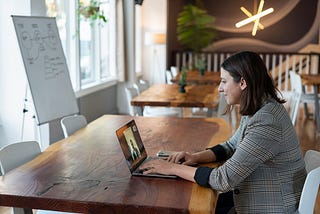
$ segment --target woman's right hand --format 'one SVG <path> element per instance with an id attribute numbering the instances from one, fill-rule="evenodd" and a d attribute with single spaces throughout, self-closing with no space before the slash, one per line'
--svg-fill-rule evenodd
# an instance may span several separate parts
<path id="1" fill-rule="evenodd" d="M 184 151 L 182 152 L 175 152 L 168 157 L 167 160 L 168 161 L 174 163 L 179 163 L 185 165 L 189 165 L 189 166 L 197 164 L 197 163 L 194 156 L 188 152 L 184 152 Z"/>

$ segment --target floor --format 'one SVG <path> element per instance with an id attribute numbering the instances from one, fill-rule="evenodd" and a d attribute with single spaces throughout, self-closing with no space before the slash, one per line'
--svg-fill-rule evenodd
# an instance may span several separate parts
<path id="1" fill-rule="evenodd" d="M 303 153 L 310 149 L 320 151 L 320 134 L 319 137 L 316 133 L 316 127 L 315 123 L 313 119 L 305 119 L 304 117 L 303 110 L 301 107 L 297 121 L 295 126 L 296 132 L 300 140 L 301 146 Z M 314 214 L 320 214 L 320 191 L 319 191 Z M 10 208 L 4 207 L 0 207 L 0 214 L 10 214 Z"/>

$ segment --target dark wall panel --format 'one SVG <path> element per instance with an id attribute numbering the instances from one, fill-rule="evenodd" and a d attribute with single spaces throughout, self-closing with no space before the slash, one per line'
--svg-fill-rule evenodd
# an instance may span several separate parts
<path id="1" fill-rule="evenodd" d="M 206 49 L 210 51 L 217 51 L 221 52 L 228 51 L 238 51 L 244 49 L 252 50 L 260 52 L 296 52 L 310 43 L 318 43 L 319 31 L 319 9 L 318 0 L 310 0 L 306 1 L 292 0 L 281 1 L 277 0 L 266 0 L 263 7 L 263 11 L 273 6 L 274 12 L 260 19 L 260 23 L 264 25 L 265 29 L 257 31 L 256 36 L 252 36 L 251 33 L 253 26 L 253 22 L 241 28 L 235 28 L 235 23 L 248 17 L 240 10 L 241 6 L 245 7 L 250 13 L 255 14 L 260 1 L 256 0 L 249 1 L 247 0 L 202 0 L 205 9 L 211 15 L 215 17 L 215 24 L 218 34 L 216 40 Z M 168 67 L 171 63 L 172 59 L 172 52 L 175 50 L 183 50 L 178 41 L 176 32 L 178 15 L 181 11 L 185 2 L 184 0 L 168 0 L 168 14 L 167 39 Z"/>

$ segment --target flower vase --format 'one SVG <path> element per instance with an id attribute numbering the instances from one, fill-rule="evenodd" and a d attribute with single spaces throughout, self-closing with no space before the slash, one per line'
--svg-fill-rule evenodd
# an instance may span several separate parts
<path id="1" fill-rule="evenodd" d="M 200 71 L 200 75 L 203 76 L 204 76 L 205 69 L 203 68 L 201 68 Z"/>
<path id="2" fill-rule="evenodd" d="M 179 92 L 181 93 L 185 93 L 186 92 L 185 87 L 187 85 L 179 85 Z"/>

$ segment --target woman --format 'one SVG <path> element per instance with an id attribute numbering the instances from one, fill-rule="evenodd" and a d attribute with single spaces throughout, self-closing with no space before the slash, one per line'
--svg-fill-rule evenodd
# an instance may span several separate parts
<path id="1" fill-rule="evenodd" d="M 261 58 L 255 53 L 246 51 L 235 54 L 224 61 L 221 67 L 221 82 L 219 86 L 219 92 L 223 94 L 229 106 L 239 104 L 242 117 L 236 133 L 227 141 L 221 144 L 197 153 L 179 152 L 175 153 L 169 157 L 168 161 L 158 160 L 147 163 L 141 168 L 146 169 L 145 173 L 152 173 L 173 174 L 185 179 L 196 182 L 200 185 L 224 192 L 233 191 L 234 206 L 237 213 L 294 213 L 297 209 L 306 174 L 305 167 L 298 139 L 289 116 L 283 105 L 285 101 L 278 97 L 276 89 Z M 198 163 L 214 162 L 215 161 L 226 161 L 219 168 L 200 167 L 196 168 L 191 164 Z"/>

